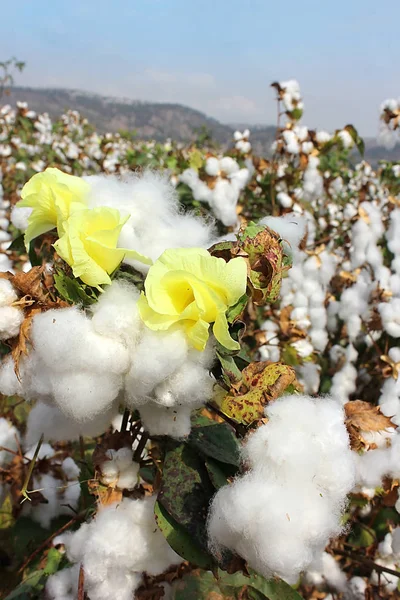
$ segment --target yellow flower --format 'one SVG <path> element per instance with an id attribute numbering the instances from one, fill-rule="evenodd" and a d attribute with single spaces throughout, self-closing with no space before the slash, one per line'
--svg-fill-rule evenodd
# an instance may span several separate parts
<path id="1" fill-rule="evenodd" d="M 55 168 L 48 168 L 44 172 L 34 175 L 24 186 L 21 193 L 22 200 L 18 202 L 17 207 L 29 207 L 33 209 L 28 221 L 28 227 L 25 233 L 25 244 L 27 248 L 31 240 L 57 226 L 60 236 L 63 230 L 63 224 L 69 217 L 71 210 L 71 206 L 77 204 L 79 209 L 87 206 L 85 200 L 91 186 L 81 178 L 69 175 Z"/>
<path id="2" fill-rule="evenodd" d="M 140 315 L 145 324 L 152 330 L 166 330 L 175 325 L 183 328 L 191 345 L 198 350 L 204 350 L 209 336 L 209 324 L 214 323 L 213 332 L 217 340 L 225 347 L 232 350 L 239 349 L 239 344 L 230 337 L 226 313 L 230 306 L 233 306 L 246 291 L 247 267 L 244 258 L 235 258 L 227 263 L 221 258 L 212 257 L 206 250 L 198 248 L 166 250 L 150 269 L 145 281 L 145 294 L 141 296 L 138 305 Z"/>
<path id="3" fill-rule="evenodd" d="M 63 225 L 64 233 L 54 245 L 57 252 L 61 258 L 71 266 L 75 277 L 79 277 L 86 284 L 96 287 L 103 284 L 110 284 L 111 280 L 109 276 L 119 265 L 126 255 L 145 264 L 153 264 L 150 259 L 134 251 L 117 247 L 118 239 L 123 226 L 129 218 L 129 215 L 122 218 L 118 210 L 106 207 L 99 207 L 92 209 L 73 210 L 67 221 Z"/>

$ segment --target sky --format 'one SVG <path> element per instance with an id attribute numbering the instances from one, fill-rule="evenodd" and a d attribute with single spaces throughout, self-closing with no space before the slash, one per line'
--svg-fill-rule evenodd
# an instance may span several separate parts
<path id="1" fill-rule="evenodd" d="M 295 78 L 299 81 L 305 102 L 304 124 L 333 130 L 352 122 L 364 136 L 376 136 L 380 103 L 387 98 L 400 96 L 400 0 L 283 0 L 73 0 L 21 0 L 14 2 L 2 2 L 0 28 L 0 61 L 14 56 L 26 62 L 25 72 L 16 75 L 15 84 L 36 87 L 64 87 L 96 92 L 104 95 L 162 102 L 175 102 L 195 108 L 226 123 L 275 124 L 277 111 L 271 82 Z"/>

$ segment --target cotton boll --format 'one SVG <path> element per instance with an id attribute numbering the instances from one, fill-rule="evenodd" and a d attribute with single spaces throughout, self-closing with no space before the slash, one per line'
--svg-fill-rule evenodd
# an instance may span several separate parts
<path id="1" fill-rule="evenodd" d="M 297 351 L 298 355 L 304 358 L 308 357 L 314 350 L 312 344 L 305 339 L 301 339 L 297 341 L 292 343 L 291 346 Z"/>
<path id="2" fill-rule="evenodd" d="M 313 363 L 306 363 L 296 368 L 297 375 L 299 382 L 303 385 L 305 394 L 315 394 L 318 392 L 320 383 L 320 373 L 321 369 L 320 365 Z"/>
<path id="3" fill-rule="evenodd" d="M 21 231 L 26 231 L 29 224 L 28 220 L 31 214 L 33 209 L 29 207 L 22 207 L 14 206 L 11 212 L 11 221 L 15 228 Z"/>
<path id="4" fill-rule="evenodd" d="M 289 243 L 291 253 L 294 253 L 305 234 L 306 223 L 304 218 L 294 213 L 289 213 L 279 217 L 265 217 L 259 221 L 259 225 L 265 225 L 277 232 L 283 240 Z"/>
<path id="5" fill-rule="evenodd" d="M 210 157 L 206 160 L 205 169 L 206 173 L 211 176 L 216 176 L 219 174 L 220 170 L 220 161 L 215 157 Z"/>
<path id="6" fill-rule="evenodd" d="M 305 581 L 310 584 L 314 585 L 318 588 L 325 587 L 327 584 L 329 588 L 333 588 L 338 591 L 344 591 L 347 587 L 347 579 L 345 574 L 341 569 L 339 563 L 334 558 L 334 557 L 326 552 L 323 552 L 309 567 L 305 575 Z"/>
<path id="7" fill-rule="evenodd" d="M 107 287 L 105 292 L 100 297 L 98 301 L 91 308 L 93 313 L 92 324 L 94 331 L 99 334 L 122 340 L 128 345 L 132 345 L 136 342 L 139 335 L 142 324 L 137 308 L 137 302 L 140 295 L 138 290 L 132 285 L 122 281 L 114 280 L 111 285 Z"/>
<path id="8" fill-rule="evenodd" d="M 52 388 L 54 396 L 54 400 L 57 405 L 68 418 L 75 420 L 83 425 L 87 421 L 95 420 L 100 415 L 115 410 L 114 402 L 117 398 L 122 385 L 122 381 L 120 377 L 116 375 L 112 375 L 108 373 L 102 374 L 98 372 L 90 373 L 92 372 L 75 372 L 59 373 L 56 380 L 53 381 Z"/>
<path id="9" fill-rule="evenodd" d="M 125 391 L 127 404 L 131 407 L 139 406 L 149 400 L 155 387 L 172 375 L 177 369 L 183 365 L 188 353 L 188 345 L 183 332 L 179 331 L 167 332 L 155 332 L 149 329 L 145 329 L 138 345 L 135 350 L 131 367 L 125 379 Z"/>
<path id="10" fill-rule="evenodd" d="M 158 575 L 172 565 L 179 564 L 182 560 L 168 545 L 156 524 L 154 516 L 154 508 L 155 496 L 138 500 L 124 499 L 101 510 L 93 521 L 84 525 L 76 532 L 64 537 L 68 558 L 74 562 L 82 562 L 85 574 L 85 589 L 89 597 L 98 600 L 107 600 L 111 597 L 123 600 L 130 600 L 140 583 L 143 571 L 153 575 Z"/>
<path id="11" fill-rule="evenodd" d="M 347 588 L 344 595 L 345 600 L 365 600 L 365 592 L 367 588 L 367 582 L 362 578 L 358 576 L 354 576 L 349 580 Z"/>
<path id="12" fill-rule="evenodd" d="M 0 307 L 9 306 L 18 299 L 18 297 L 15 291 L 13 286 L 10 281 L 6 279 L 0 278 Z"/>
<path id="13" fill-rule="evenodd" d="M 24 319 L 24 312 L 20 309 L 16 307 L 12 306 L 0 306 L 0 340 L 7 340 L 16 337 L 19 333 L 20 327 Z"/>
<path id="14" fill-rule="evenodd" d="M 191 421 L 190 421 L 192 406 L 168 407 L 164 407 L 152 402 L 145 405 L 141 406 L 139 410 L 143 426 L 151 435 L 164 435 L 179 439 L 187 437 L 191 429 Z"/>
<path id="15" fill-rule="evenodd" d="M 283 192 L 278 192 L 277 196 L 277 200 L 282 207 L 284 208 L 288 208 L 292 207 L 293 203 L 292 199 L 287 193 Z"/>
<path id="16" fill-rule="evenodd" d="M 208 525 L 211 547 L 217 552 L 226 547 L 235 551 L 247 561 L 251 567 L 267 578 L 277 574 L 290 583 L 295 583 L 300 572 L 306 568 L 319 556 L 330 538 L 341 533 L 341 515 L 348 495 L 354 484 L 354 462 L 344 421 L 344 413 L 340 404 L 329 398 L 314 399 L 307 396 L 286 396 L 269 405 L 266 413 L 270 420 L 248 438 L 242 452 L 243 458 L 251 469 L 244 475 L 236 479 L 233 484 L 220 489 L 213 500 Z"/>
<path id="17" fill-rule="evenodd" d="M 239 171 L 239 166 L 237 162 L 232 158 L 228 156 L 224 156 L 219 162 L 221 171 L 224 171 L 227 175 L 231 175 L 236 172 Z"/>
<path id="18" fill-rule="evenodd" d="M 47 580 L 45 589 L 46 593 L 46 597 L 50 600 L 76 600 L 78 589 L 78 585 L 80 565 L 74 565 L 73 567 L 65 568 L 50 576 Z"/>
<path id="19" fill-rule="evenodd" d="M 39 440 L 42 433 L 44 436 L 44 441 L 73 441 L 78 440 L 80 436 L 84 436 L 95 437 L 105 432 L 108 428 L 115 414 L 116 410 L 112 409 L 101 414 L 94 420 L 81 426 L 75 419 L 69 418 L 56 406 L 46 404 L 38 401 L 28 414 L 27 426 L 25 436 L 25 446 L 31 446 L 36 444 Z"/>
<path id="20" fill-rule="evenodd" d="M 133 452 L 131 448 L 124 447 L 118 450 L 109 450 L 105 453 L 109 460 L 104 461 L 100 466 L 101 476 L 102 482 L 108 485 L 122 489 L 132 490 L 138 484 L 139 463 L 133 461 Z"/>
<path id="21" fill-rule="evenodd" d="M 215 381 L 202 366 L 188 360 L 170 377 L 156 388 L 154 393 L 156 402 L 164 406 L 169 407 L 177 405 L 187 405 L 198 406 L 204 403 L 211 398 L 213 386 Z"/>
<path id="22" fill-rule="evenodd" d="M 9 464 L 13 460 L 14 456 L 13 452 L 18 452 L 20 436 L 18 430 L 6 419 L 0 416 L 0 447 L 6 448 L 8 450 L 0 450 L 0 467 L 4 467 Z M 6 451 L 11 449 L 11 452 Z"/>
<path id="23" fill-rule="evenodd" d="M 0 272 L 8 272 L 6 271 L 14 272 L 12 266 L 13 268 L 13 264 L 6 254 L 0 253 Z"/>
<path id="24" fill-rule="evenodd" d="M 35 316 L 32 326 L 32 344 L 36 352 L 46 366 L 62 371 L 78 369 L 92 371 L 105 371 L 117 374 L 122 374 L 127 371 L 129 363 L 128 352 L 124 346 L 113 339 L 96 333 L 90 320 L 83 312 L 76 308 L 67 308 L 63 309 L 50 310 Z"/>

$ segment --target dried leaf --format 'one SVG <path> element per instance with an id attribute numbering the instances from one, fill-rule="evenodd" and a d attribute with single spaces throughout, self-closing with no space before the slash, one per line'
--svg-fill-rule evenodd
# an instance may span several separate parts
<path id="1" fill-rule="evenodd" d="M 355 400 L 346 403 L 344 407 L 346 416 L 346 426 L 348 430 L 352 449 L 357 450 L 370 447 L 370 443 L 363 438 L 363 432 L 375 432 L 384 431 L 390 428 L 396 428 L 396 425 L 392 422 L 390 417 L 385 416 L 381 411 L 380 406 L 374 406 L 370 403 L 359 400 Z"/>
<path id="2" fill-rule="evenodd" d="M 272 402 L 280 396 L 291 385 L 295 382 L 295 372 L 291 367 L 280 363 L 258 362 L 248 364 L 242 373 L 243 377 L 242 381 L 232 385 L 230 392 L 220 401 L 220 408 L 222 412 L 239 423 L 250 424 L 264 416 L 264 409 L 266 405 Z"/>

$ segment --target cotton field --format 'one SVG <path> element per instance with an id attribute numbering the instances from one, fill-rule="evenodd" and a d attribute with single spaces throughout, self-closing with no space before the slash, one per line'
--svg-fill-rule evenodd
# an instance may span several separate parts
<path id="1" fill-rule="evenodd" d="M 228 150 L 196 143 L 139 141 L 123 134 L 99 133 L 75 110 L 55 119 L 33 112 L 25 102 L 0 107 L 0 401 L 0 532 L 1 588 L 4 599 L 91 600 L 142 600 L 212 598 L 291 600 L 365 600 L 398 598 L 400 585 L 400 164 L 381 161 L 376 169 L 363 159 L 364 143 L 353 125 L 339 124 L 335 131 L 309 129 L 299 82 L 292 80 L 273 83 L 280 117 L 270 157 L 253 155 L 250 130 L 237 131 Z M 390 148 L 400 141 L 400 100 L 388 99 L 380 106 L 379 137 Z"/>

